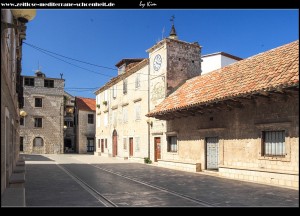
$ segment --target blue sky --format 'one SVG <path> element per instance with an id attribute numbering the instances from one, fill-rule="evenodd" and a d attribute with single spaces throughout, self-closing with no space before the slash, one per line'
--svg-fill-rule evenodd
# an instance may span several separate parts
<path id="1" fill-rule="evenodd" d="M 169 35 L 171 26 L 170 17 L 175 15 L 175 27 L 180 40 L 191 42 L 197 41 L 202 47 L 202 54 L 206 54 L 223 51 L 244 58 L 272 49 L 299 39 L 299 10 L 282 10 L 250 10 L 246 9 L 240 10 L 205 10 L 201 9 L 195 10 L 147 10 L 143 9 L 129 10 L 98 10 L 92 9 L 82 10 L 63 9 L 57 10 L 37 10 L 36 18 L 27 24 L 27 36 L 24 42 L 53 53 L 47 53 L 56 57 L 56 59 L 25 44 L 23 46 L 22 75 L 33 75 L 39 64 L 41 70 L 50 78 L 60 78 L 60 73 L 63 73 L 66 91 L 74 96 L 95 98 L 94 89 L 83 89 L 100 87 L 117 74 L 115 64 L 123 58 L 144 58 L 148 57 L 147 49 L 153 46 L 156 42 Z M 112 69 L 103 68 L 85 64 L 52 54 L 56 53 L 71 58 L 101 66 L 107 67 Z M 61 59 L 83 68 L 79 68 L 57 59 Z"/>

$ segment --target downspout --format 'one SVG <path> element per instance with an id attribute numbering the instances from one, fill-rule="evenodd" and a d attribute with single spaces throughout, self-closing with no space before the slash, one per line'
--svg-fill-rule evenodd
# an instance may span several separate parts
<path id="1" fill-rule="evenodd" d="M 148 114 L 150 111 L 150 57 L 148 60 Z M 151 127 L 149 123 L 148 125 L 148 157 L 150 160 L 150 127 Z"/>

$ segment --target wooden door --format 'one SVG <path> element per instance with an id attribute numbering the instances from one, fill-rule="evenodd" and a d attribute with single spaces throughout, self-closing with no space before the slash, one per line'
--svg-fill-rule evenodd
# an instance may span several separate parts
<path id="1" fill-rule="evenodd" d="M 112 155 L 113 157 L 117 156 L 117 132 L 115 129 L 113 132 L 113 140 L 112 151 Z"/>
<path id="2" fill-rule="evenodd" d="M 155 146 L 154 153 L 154 160 L 156 163 L 158 159 L 161 159 L 161 138 L 159 137 L 155 137 L 154 140 L 154 148 Z"/>
<path id="3" fill-rule="evenodd" d="M 104 139 L 101 139 L 101 152 L 104 153 Z"/>
<path id="4" fill-rule="evenodd" d="M 133 138 L 129 138 L 129 156 L 133 156 Z"/>

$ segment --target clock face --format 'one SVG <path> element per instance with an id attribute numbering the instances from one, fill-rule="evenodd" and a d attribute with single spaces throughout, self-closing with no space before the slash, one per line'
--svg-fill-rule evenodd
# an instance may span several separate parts
<path id="1" fill-rule="evenodd" d="M 162 59 L 160 55 L 158 55 L 160 54 L 156 55 L 154 59 L 153 66 L 154 70 L 157 71 L 160 69 L 162 63 Z"/>

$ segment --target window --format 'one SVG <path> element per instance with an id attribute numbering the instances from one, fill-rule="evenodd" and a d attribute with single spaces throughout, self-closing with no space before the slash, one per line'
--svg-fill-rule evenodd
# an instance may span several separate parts
<path id="1" fill-rule="evenodd" d="M 127 148 L 127 139 L 125 138 L 123 138 L 123 147 L 125 151 Z"/>
<path id="2" fill-rule="evenodd" d="M 42 98 L 35 98 L 35 107 L 42 107 Z"/>
<path id="3" fill-rule="evenodd" d="M 117 85 L 114 85 L 113 88 L 113 98 L 115 99 L 117 96 Z"/>
<path id="4" fill-rule="evenodd" d="M 127 79 L 124 79 L 123 82 L 123 94 L 127 94 Z"/>
<path id="5" fill-rule="evenodd" d="M 40 137 L 35 137 L 33 142 L 33 146 L 36 147 L 42 147 L 43 145 L 43 139 Z"/>
<path id="6" fill-rule="evenodd" d="M 20 151 L 23 152 L 23 143 L 24 145 L 23 141 L 24 139 L 21 135 L 20 140 Z"/>
<path id="7" fill-rule="evenodd" d="M 97 122 L 97 127 L 100 127 L 100 123 L 101 119 L 99 114 L 97 117 L 96 124 Z"/>
<path id="8" fill-rule="evenodd" d="M 21 115 L 20 120 L 20 124 L 21 126 L 25 126 L 25 117 L 22 117 Z"/>
<path id="9" fill-rule="evenodd" d="M 68 127 L 69 129 L 69 127 L 73 127 L 73 121 L 64 121 L 64 125 Z"/>
<path id="10" fill-rule="evenodd" d="M 25 78 L 25 80 L 24 85 L 27 86 L 34 86 L 34 78 Z"/>
<path id="11" fill-rule="evenodd" d="M 107 139 L 105 139 L 105 148 L 107 148 Z"/>
<path id="12" fill-rule="evenodd" d="M 140 120 L 141 118 L 141 104 L 138 102 L 139 103 L 135 103 L 135 118 L 136 120 Z"/>
<path id="13" fill-rule="evenodd" d="M 104 92 L 104 101 L 108 101 L 108 91 L 106 89 Z"/>
<path id="14" fill-rule="evenodd" d="M 112 113 L 112 122 L 115 127 L 117 124 L 117 110 L 113 110 Z"/>
<path id="15" fill-rule="evenodd" d="M 100 104 L 100 94 L 98 95 L 96 95 L 96 105 Z"/>
<path id="16" fill-rule="evenodd" d="M 42 127 L 42 118 L 34 118 L 34 127 L 38 128 Z"/>
<path id="17" fill-rule="evenodd" d="M 92 114 L 88 114 L 88 124 L 94 124 L 94 115 Z"/>
<path id="18" fill-rule="evenodd" d="M 124 64 L 118 68 L 118 75 L 119 75 L 125 72 L 125 64 Z"/>
<path id="19" fill-rule="evenodd" d="M 44 81 L 44 87 L 50 88 L 54 88 L 54 80 L 50 80 L 46 79 Z"/>
<path id="20" fill-rule="evenodd" d="M 263 131 L 262 134 L 263 155 L 266 156 L 285 156 L 285 131 Z"/>
<path id="21" fill-rule="evenodd" d="M 135 83 L 135 89 L 138 89 L 140 86 L 140 74 L 136 74 Z"/>
<path id="22" fill-rule="evenodd" d="M 123 107 L 123 111 L 122 109 L 123 113 L 123 123 L 127 123 L 128 121 L 128 108 L 127 107 Z"/>
<path id="23" fill-rule="evenodd" d="M 100 139 L 98 139 L 98 147 L 100 150 Z"/>
<path id="24" fill-rule="evenodd" d="M 166 151 L 171 152 L 177 152 L 177 136 L 169 136 L 168 138 L 167 136 L 167 140 L 168 150 Z"/>
<path id="25" fill-rule="evenodd" d="M 136 137 L 135 140 L 135 151 L 138 152 L 140 151 L 140 137 Z"/>
<path id="26" fill-rule="evenodd" d="M 104 126 L 108 126 L 108 112 L 107 112 L 105 113 L 104 114 Z"/>

